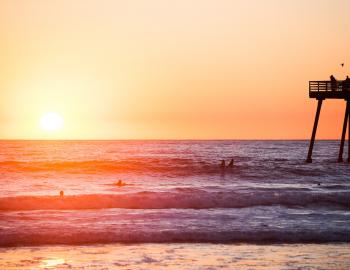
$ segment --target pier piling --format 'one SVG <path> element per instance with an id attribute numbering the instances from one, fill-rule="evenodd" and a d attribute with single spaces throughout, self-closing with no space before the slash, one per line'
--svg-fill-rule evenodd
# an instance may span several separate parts
<path id="1" fill-rule="evenodd" d="M 312 134 L 310 142 L 308 154 L 306 162 L 309 163 L 313 162 L 312 161 L 312 154 L 314 143 L 315 138 L 318 124 L 320 113 L 322 105 L 323 99 L 319 99 L 318 101 L 316 113 L 315 117 L 314 124 L 312 132 Z"/>
<path id="2" fill-rule="evenodd" d="M 312 155 L 320 114 L 321 109 L 323 100 L 328 99 L 342 99 L 346 101 L 346 106 L 342 131 L 339 152 L 338 158 L 338 162 L 343 162 L 343 153 L 344 147 L 347 128 L 348 128 L 348 154 L 347 161 L 350 162 L 350 82 L 347 80 L 343 81 L 309 81 L 309 97 L 317 99 L 318 103 L 315 118 L 308 152 L 306 162 L 311 164 L 312 160 Z"/>
<path id="3" fill-rule="evenodd" d="M 343 152 L 344 144 L 346 133 L 347 126 L 349 113 L 349 103 L 347 100 L 346 105 L 346 110 L 345 110 L 343 126 L 341 140 L 340 147 L 339 151 L 338 162 L 343 162 Z"/>

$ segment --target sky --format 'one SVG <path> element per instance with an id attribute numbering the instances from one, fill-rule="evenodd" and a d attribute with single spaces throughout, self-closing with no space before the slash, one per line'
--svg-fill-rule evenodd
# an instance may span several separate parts
<path id="1" fill-rule="evenodd" d="M 308 80 L 327 80 L 331 74 L 342 80 L 350 71 L 350 0 L 178 0 L 174 1 L 162 0 L 127 1 L 106 0 L 0 0 L 0 139 L 310 139 L 317 101 L 308 98 Z M 336 139 L 340 138 L 345 104 L 345 100 L 326 100 L 322 108 L 317 139 Z M 58 113 L 64 120 L 63 128 L 54 132 L 40 129 L 40 118 L 50 112 Z"/>

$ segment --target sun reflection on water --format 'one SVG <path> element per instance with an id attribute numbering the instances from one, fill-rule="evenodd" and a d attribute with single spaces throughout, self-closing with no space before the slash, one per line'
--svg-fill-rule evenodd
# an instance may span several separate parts
<path id="1" fill-rule="evenodd" d="M 61 258 L 50 258 L 42 260 L 41 265 L 40 263 L 40 268 L 55 268 L 57 266 L 65 263 L 65 260 Z"/>

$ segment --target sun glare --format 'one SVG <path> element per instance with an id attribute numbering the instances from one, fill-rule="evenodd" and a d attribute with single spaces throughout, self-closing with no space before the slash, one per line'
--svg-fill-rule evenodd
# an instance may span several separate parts
<path id="1" fill-rule="evenodd" d="M 40 120 L 40 126 L 43 130 L 48 131 L 55 131 L 59 130 L 63 127 L 64 123 L 64 121 L 62 117 L 58 114 L 54 112 L 49 112 L 42 116 Z"/>

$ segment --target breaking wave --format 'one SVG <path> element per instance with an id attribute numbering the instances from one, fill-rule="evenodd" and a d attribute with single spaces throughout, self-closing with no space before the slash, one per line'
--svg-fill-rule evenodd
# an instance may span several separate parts
<path id="1" fill-rule="evenodd" d="M 66 210 L 93 209 L 115 208 L 136 209 L 168 209 L 172 208 L 185 209 L 235 208 L 240 208 L 256 206 L 263 206 L 280 205 L 290 207 L 316 205 L 331 205 L 339 207 L 350 207 L 350 191 L 328 192 L 311 192 L 306 189 L 298 190 L 284 190 L 278 189 L 239 191 L 209 192 L 204 190 L 191 188 L 192 189 L 175 189 L 174 191 L 162 192 L 143 192 L 124 194 L 95 194 L 75 195 L 62 197 L 56 196 L 26 196 L 4 197 L 0 198 L 0 211 L 47 210 L 45 209 Z"/>

